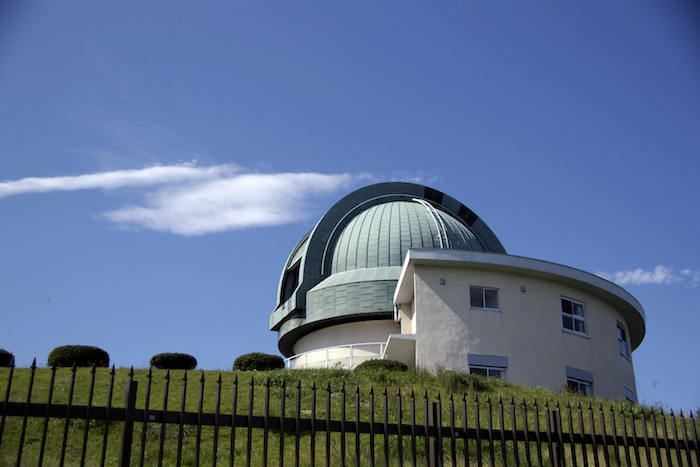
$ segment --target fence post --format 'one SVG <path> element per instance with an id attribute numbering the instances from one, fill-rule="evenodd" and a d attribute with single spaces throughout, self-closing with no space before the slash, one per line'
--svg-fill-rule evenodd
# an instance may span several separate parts
<path id="1" fill-rule="evenodd" d="M 441 451 L 442 447 L 438 440 L 438 435 L 437 431 L 441 428 L 438 424 L 439 419 L 438 414 L 438 403 L 430 403 L 428 406 L 428 430 L 434 433 L 426 433 L 426 450 L 427 464 L 431 467 L 437 467 L 442 465 L 442 455 Z"/>
<path id="2" fill-rule="evenodd" d="M 550 438 L 552 441 L 552 453 L 551 466 L 556 467 L 563 466 L 564 464 L 563 446 L 560 434 L 561 432 L 561 426 L 560 410 L 553 410 L 549 412 L 549 420 Z"/>
<path id="3" fill-rule="evenodd" d="M 126 383 L 125 398 L 125 419 L 122 431 L 119 459 L 119 467 L 128 467 L 130 463 L 134 421 L 133 421 L 135 409 L 138 385 L 137 381 L 130 380 Z"/>

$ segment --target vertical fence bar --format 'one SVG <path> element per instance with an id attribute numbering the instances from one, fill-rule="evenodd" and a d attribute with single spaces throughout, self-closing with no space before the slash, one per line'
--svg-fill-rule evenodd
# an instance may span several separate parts
<path id="1" fill-rule="evenodd" d="M 64 428 L 64 432 L 59 464 L 60 467 L 63 467 L 65 463 L 65 458 L 67 445 L 67 441 L 70 423 L 70 417 L 72 405 L 72 401 L 74 392 L 75 380 L 77 368 L 74 364 L 71 370 L 72 374 L 69 392 L 69 398 L 66 410 L 66 416 Z"/>
<path id="2" fill-rule="evenodd" d="M 415 401 L 415 394 L 412 388 L 410 397 L 411 401 L 410 410 L 411 434 L 412 463 L 412 467 L 417 467 L 417 457 L 416 434 L 416 424 Z"/>
<path id="3" fill-rule="evenodd" d="M 440 430 L 438 422 L 439 418 L 438 414 L 439 408 L 438 403 L 429 403 L 426 407 L 426 458 L 427 464 L 431 467 L 437 467 L 441 466 L 441 458 L 440 451 L 441 444 L 437 435 Z"/>
<path id="4" fill-rule="evenodd" d="M 374 421 L 374 393 L 373 386 L 370 387 L 369 408 L 369 420 L 370 442 L 370 465 L 373 467 L 375 462 L 375 454 Z"/>
<path id="5" fill-rule="evenodd" d="M 553 423 L 548 399 L 546 399 L 545 404 L 545 422 L 547 442 L 549 455 L 551 464 L 555 466 L 557 457 L 555 456 L 554 449 L 555 449 L 553 441 Z"/>
<path id="6" fill-rule="evenodd" d="M 21 432 L 20 436 L 18 452 L 17 459 L 17 466 L 21 466 L 21 461 L 26 431 L 28 418 L 29 414 L 29 405 L 31 401 L 31 398 L 36 369 L 36 359 L 34 359 L 31 368 L 30 378 L 28 390 L 27 395 L 27 399 L 25 407 Z"/>
<path id="7" fill-rule="evenodd" d="M 150 415 L 149 411 L 150 405 L 150 397 L 152 382 L 152 370 L 150 367 L 147 376 L 147 380 L 145 397 L 144 406 L 144 420 L 142 426 L 141 446 L 140 461 L 139 463 L 140 467 L 143 467 L 145 460 L 146 444 L 148 425 Z"/>
<path id="8" fill-rule="evenodd" d="M 537 442 L 537 460 L 541 465 L 543 464 L 542 451 L 542 441 L 540 438 L 540 410 L 537 404 L 537 398 L 532 405 L 533 414 L 532 415 L 535 420 L 535 439 Z"/>
<path id="9" fill-rule="evenodd" d="M 340 441 L 340 457 L 341 455 L 340 465 L 344 467 L 345 466 L 346 444 L 345 435 L 346 437 L 346 428 L 345 424 L 346 414 L 346 391 L 345 382 L 343 382 L 341 389 L 340 412 L 340 428 L 341 432 Z M 351 349 L 352 352 L 352 346 Z"/>
<path id="10" fill-rule="evenodd" d="M 81 467 L 85 465 L 90 422 L 91 409 L 93 400 L 94 389 L 96 370 L 96 366 L 94 363 L 91 370 L 91 376 L 89 388 L 88 402 L 86 412 L 86 418 L 83 441 L 82 448 L 82 452 L 80 464 Z"/>
<path id="11" fill-rule="evenodd" d="M 599 406 L 599 416 L 602 434 L 603 437 L 604 457 L 606 465 L 610 465 L 610 459 L 608 445 L 607 432 L 604 415 L 602 403 Z"/>
<path id="12" fill-rule="evenodd" d="M 251 375 L 250 383 L 249 396 L 248 416 L 247 433 L 247 443 L 246 462 L 246 466 L 250 467 L 251 463 L 252 439 L 252 421 L 253 411 L 254 383 L 254 379 Z"/>
<path id="13" fill-rule="evenodd" d="M 662 465 L 661 452 L 661 448 L 658 439 L 658 428 L 656 420 L 656 412 L 652 410 L 652 431 L 654 442 L 657 460 L 658 465 L 660 466 Z M 663 412 L 661 412 L 661 413 L 663 417 Z"/>
<path id="14" fill-rule="evenodd" d="M 222 389 L 222 376 L 220 371 L 219 373 L 216 388 L 215 402 L 214 427 L 213 439 L 212 452 L 212 467 L 216 467 L 218 458 L 219 428 L 221 424 L 220 417 L 221 389 Z"/>
<path id="15" fill-rule="evenodd" d="M 474 401 L 475 411 L 474 409 L 475 417 L 476 445 L 477 465 L 481 467 L 483 463 L 482 456 L 481 436 L 480 421 L 480 409 L 479 405 L 478 396 L 475 396 Z"/>
<path id="16" fill-rule="evenodd" d="M 182 452 L 184 432 L 184 417 L 186 404 L 187 386 L 188 378 L 186 369 L 183 376 L 183 381 L 182 386 L 180 407 L 179 422 L 178 437 L 177 456 L 176 463 L 177 467 L 180 467 L 181 463 Z"/>
<path id="17" fill-rule="evenodd" d="M 170 371 L 171 370 L 167 370 L 165 378 L 164 390 L 163 409 L 163 414 L 160 434 L 159 447 L 159 451 L 158 466 L 161 467 L 163 464 L 164 446 L 166 431 L 165 415 L 167 411 L 168 405 L 169 393 Z"/>
<path id="18" fill-rule="evenodd" d="M 515 401 L 514 396 L 511 396 L 510 409 L 510 415 L 511 431 L 513 439 L 513 450 L 515 466 L 519 467 L 520 463 L 519 452 L 517 438 L 517 422 L 515 408 Z M 527 427 L 524 427 L 524 431 L 527 432 Z"/>
<path id="19" fill-rule="evenodd" d="M 521 410 L 523 422 L 523 428 L 525 439 L 525 449 L 526 461 L 528 465 L 531 463 L 530 440 L 530 433 L 527 414 L 527 404 L 524 398 L 522 404 Z"/>
<path id="20" fill-rule="evenodd" d="M 358 384 L 355 391 L 355 461 L 355 465 L 358 467 L 360 466 L 361 458 L 360 435 L 360 389 Z"/>
<path id="21" fill-rule="evenodd" d="M 132 371 L 130 380 L 126 383 L 125 400 L 125 419 L 122 430 L 122 434 L 120 447 L 119 462 L 119 467 L 127 467 L 130 465 L 131 451 L 133 437 L 134 413 L 138 386 L 138 382 L 133 380 L 133 368 Z"/>
<path id="22" fill-rule="evenodd" d="M 582 439 L 581 448 L 582 456 L 584 467 L 588 467 L 587 450 L 586 448 L 585 435 L 583 416 L 582 406 L 579 400 L 577 410 L 578 414 L 579 428 L 579 433 Z M 594 438 L 593 428 L 591 425 L 591 432 Z"/>
<path id="23" fill-rule="evenodd" d="M 38 465 L 41 467 L 43 464 L 44 455 L 50 417 L 51 408 L 55 382 L 56 367 L 55 366 L 51 368 L 51 374 L 46 408 L 43 429 L 42 434 L 42 438 L 39 457 L 38 461 Z M 109 417 L 109 409 L 106 416 Z M 110 395 L 111 393 L 111 383 L 110 385 Z M 104 462 L 100 465 L 104 465 Z"/>
<path id="24" fill-rule="evenodd" d="M 698 438 L 695 420 L 694 416 L 692 411 L 690 411 L 690 422 L 692 437 L 694 442 L 696 458 L 697 463 L 700 467 L 700 443 L 698 442 Z"/>
<path id="25" fill-rule="evenodd" d="M 469 448 L 468 444 L 469 439 L 468 432 L 468 416 L 467 407 L 466 392 L 463 392 L 462 399 L 462 413 L 464 436 L 464 458 L 465 467 L 468 467 L 470 463 L 469 456 Z"/>
<path id="26" fill-rule="evenodd" d="M 326 466 L 329 467 L 331 466 L 331 386 L 329 381 L 327 385 L 326 398 Z"/>
<path id="27" fill-rule="evenodd" d="M 262 465 L 267 466 L 268 454 L 269 430 L 269 411 L 270 381 L 268 376 L 265 385 L 265 391 L 264 410 L 263 421 L 264 425 L 263 438 L 263 460 Z"/>
<path id="28" fill-rule="evenodd" d="M 595 424 L 594 420 L 592 403 L 589 401 L 588 413 L 590 430 L 591 432 L 593 449 L 594 461 L 595 466 L 599 467 L 599 461 L 598 448 L 595 430 Z"/>
<path id="29" fill-rule="evenodd" d="M 663 436 L 665 443 L 665 449 L 668 465 L 672 465 L 671 450 L 670 451 L 668 430 L 667 427 L 666 415 L 661 409 L 662 424 L 663 432 Z"/>
<path id="30" fill-rule="evenodd" d="M 197 421 L 196 440 L 195 445 L 195 466 L 200 466 L 201 443 L 202 421 L 203 408 L 204 390 L 205 381 L 204 370 L 201 371 L 199 394 L 198 406 Z"/>
<path id="31" fill-rule="evenodd" d="M 300 463 L 300 449 L 301 413 L 301 381 L 302 380 L 298 379 L 297 386 L 296 398 L 295 419 L 295 467 L 299 467 Z"/>
<path id="32" fill-rule="evenodd" d="M 613 443 L 616 464 L 621 466 L 621 460 L 619 450 L 619 446 L 617 432 L 617 428 L 615 418 L 614 408 L 611 403 L 610 408 L 610 412 L 611 428 Z"/>
<path id="33" fill-rule="evenodd" d="M 502 398 L 499 394 L 499 407 L 500 429 L 500 435 L 501 447 L 502 459 L 504 463 L 507 463 L 507 456 L 505 436 L 504 417 L 504 410 Z"/>
<path id="34" fill-rule="evenodd" d="M 449 396 L 450 404 L 450 409 L 449 413 L 450 417 L 450 429 L 451 451 L 450 450 L 451 457 L 451 461 L 453 465 L 456 463 L 457 454 L 456 453 L 456 437 L 455 428 L 454 405 L 454 397 L 452 392 L 450 392 L 450 398 Z"/>
<path id="35" fill-rule="evenodd" d="M 403 467 L 403 444 L 402 440 L 403 436 L 402 429 L 402 400 L 401 389 L 399 386 L 397 393 L 397 423 L 398 443 L 397 447 L 398 451 L 398 463 L 399 467 Z"/>
<path id="36" fill-rule="evenodd" d="M 490 394 L 487 398 L 487 418 L 488 426 L 489 448 L 489 457 L 491 465 L 495 465 L 494 439 L 493 436 L 493 419 L 492 404 Z"/>
<path id="37" fill-rule="evenodd" d="M 106 460 L 106 455 L 110 421 L 111 421 L 111 413 L 114 383 L 116 372 L 113 364 L 110 374 L 110 380 L 108 390 L 108 395 L 106 415 L 103 437 L 102 450 L 100 466 L 104 467 Z M 53 381 L 56 369 L 54 366 L 52 377 L 52 389 L 53 387 Z M 46 423 L 48 426 L 48 407 L 47 410 L 47 419 Z"/>
<path id="38" fill-rule="evenodd" d="M 629 423 L 631 427 L 634 450 L 636 465 L 641 465 L 641 460 L 639 452 L 639 444 L 638 444 L 636 428 L 632 411 L 630 406 L 628 410 Z"/>
<path id="39" fill-rule="evenodd" d="M 623 407 L 620 410 L 620 420 L 622 427 L 622 432 L 624 449 L 626 462 L 629 467 L 632 467 L 631 460 L 631 456 L 629 446 L 629 442 L 627 430 L 626 420 Z"/>
<path id="40" fill-rule="evenodd" d="M 426 467 L 433 467 L 435 462 L 431 462 L 430 436 L 429 424 L 429 407 L 427 391 L 424 391 L 424 401 L 423 405 L 424 407 L 424 425 L 425 433 L 424 437 L 425 445 L 425 457 Z"/>
<path id="41" fill-rule="evenodd" d="M 280 411 L 280 430 L 279 453 L 279 463 L 280 467 L 284 467 L 284 449 L 285 427 L 285 411 L 286 389 L 286 379 L 283 379 L 282 384 L 281 392 Z"/>
<path id="42" fill-rule="evenodd" d="M 676 447 L 676 454 L 678 465 L 682 465 L 682 460 L 677 428 L 676 418 L 674 414 L 673 410 L 671 410 L 672 432 L 673 430 L 674 439 Z"/>
<path id="43" fill-rule="evenodd" d="M 652 465 L 651 451 L 648 438 L 648 427 L 644 410 L 641 410 L 641 426 L 643 429 L 643 438 L 645 447 L 646 459 L 648 465 Z"/>
<path id="44" fill-rule="evenodd" d="M 389 464 L 389 450 L 388 419 L 388 393 L 385 385 L 383 396 L 383 427 L 384 447 L 384 451 L 385 465 L 388 466 Z"/>
<path id="45" fill-rule="evenodd" d="M 687 435 L 687 431 L 686 420 L 681 409 L 680 416 L 683 429 L 682 433 L 685 446 L 685 450 L 687 462 L 690 467 L 692 465 L 692 461 L 690 455 L 690 449 L 689 440 Z"/>
<path id="46" fill-rule="evenodd" d="M 235 455 L 236 433 L 236 425 L 238 385 L 238 375 L 235 375 L 234 382 L 232 392 L 231 433 L 230 442 L 229 463 L 230 467 L 233 467 L 235 463 Z"/>
<path id="47" fill-rule="evenodd" d="M 313 380 L 312 387 L 311 414 L 311 431 L 310 454 L 310 463 L 312 467 L 315 466 L 316 434 L 316 401 L 317 393 L 316 382 Z"/>
<path id="48" fill-rule="evenodd" d="M 571 453 L 573 467 L 577 467 L 578 463 L 576 453 L 576 446 L 574 440 L 574 433 L 573 418 L 570 401 L 567 401 L 567 408 L 568 424 Z"/>

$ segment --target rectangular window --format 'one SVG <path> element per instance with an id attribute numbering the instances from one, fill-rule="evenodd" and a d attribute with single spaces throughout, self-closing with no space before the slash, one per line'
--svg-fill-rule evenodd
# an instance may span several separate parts
<path id="1" fill-rule="evenodd" d="M 579 395 L 586 396 L 592 396 L 592 384 L 589 382 L 579 380 L 572 378 L 567 378 L 567 386 L 568 390 L 574 393 L 578 393 Z"/>
<path id="2" fill-rule="evenodd" d="M 468 361 L 470 374 L 476 374 L 484 376 L 488 378 L 495 378 L 506 379 L 506 370 L 508 366 L 508 358 L 506 357 L 486 355 L 468 354 Z"/>
<path id="3" fill-rule="evenodd" d="M 475 366 L 470 366 L 470 374 L 475 374 L 485 376 L 488 378 L 496 378 L 505 379 L 506 368 L 497 367 Z"/>
<path id="4" fill-rule="evenodd" d="M 619 352 L 626 357 L 630 358 L 629 348 L 627 340 L 627 334 L 626 330 L 622 324 L 617 323 L 617 332 L 619 348 Z"/>
<path id="5" fill-rule="evenodd" d="M 498 295 L 498 289 L 480 287 L 470 286 L 470 307 L 475 308 L 494 310 L 499 310 Z"/>
<path id="6" fill-rule="evenodd" d="M 563 328 L 572 332 L 582 335 L 587 335 L 584 304 L 570 299 L 561 298 L 562 308 Z"/>
<path id="7" fill-rule="evenodd" d="M 569 391 L 585 396 L 592 396 L 593 374 L 592 372 L 571 367 L 566 367 L 566 384 Z"/>

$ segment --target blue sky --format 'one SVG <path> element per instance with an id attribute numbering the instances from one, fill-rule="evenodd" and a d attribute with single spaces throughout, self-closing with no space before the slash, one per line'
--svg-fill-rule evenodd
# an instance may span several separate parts
<path id="1" fill-rule="evenodd" d="M 629 2 L 295 2 L 74 2 L 2 2 L 0 13 L 0 346 L 14 353 L 19 365 L 44 364 L 53 347 L 70 344 L 96 345 L 108 351 L 114 365 L 146 367 L 151 356 L 164 351 L 194 354 L 203 369 L 230 369 L 235 357 L 253 351 L 277 353 L 276 334 L 267 329 L 281 269 L 292 247 L 338 199 L 355 189 L 377 181 L 402 180 L 427 184 L 463 202 L 487 222 L 509 253 L 556 262 L 605 276 L 620 283 L 642 303 L 647 316 L 647 335 L 633 356 L 641 401 L 684 410 L 700 408 L 700 372 L 697 367 L 700 320 L 699 183 L 700 161 L 700 14 L 687 5 Z"/>

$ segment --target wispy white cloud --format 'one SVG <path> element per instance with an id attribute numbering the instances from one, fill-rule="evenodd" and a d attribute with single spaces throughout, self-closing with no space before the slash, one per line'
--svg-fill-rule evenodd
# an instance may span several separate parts
<path id="1" fill-rule="evenodd" d="M 635 285 L 660 285 L 677 284 L 696 287 L 700 284 L 700 271 L 688 269 L 684 269 L 677 272 L 671 268 L 661 265 L 657 265 L 653 270 L 644 270 L 640 268 L 633 270 L 623 270 L 612 273 L 604 272 L 596 272 L 597 275 L 622 286 Z"/>
<path id="2" fill-rule="evenodd" d="M 30 178 L 0 182 L 0 198 L 24 194 L 97 189 L 112 190 L 128 187 L 145 187 L 151 189 L 145 193 L 143 204 L 124 207 L 103 213 L 102 217 L 124 228 L 154 230 L 189 236 L 295 222 L 307 218 L 310 204 L 313 199 L 349 187 L 354 183 L 371 177 L 367 175 L 303 173 L 291 173 L 271 174 L 251 173 L 233 164 L 199 167 L 192 163 L 61 177 Z"/>
<path id="3" fill-rule="evenodd" d="M 126 227 L 145 228 L 188 236 L 265 226 L 280 225 L 306 219 L 309 202 L 314 197 L 331 193 L 350 185 L 358 177 L 346 174 L 286 173 L 282 174 L 248 174 L 229 177 L 189 186 L 172 186 L 164 188 L 148 195 L 144 206 L 130 206 L 103 214 L 108 220 Z"/>

